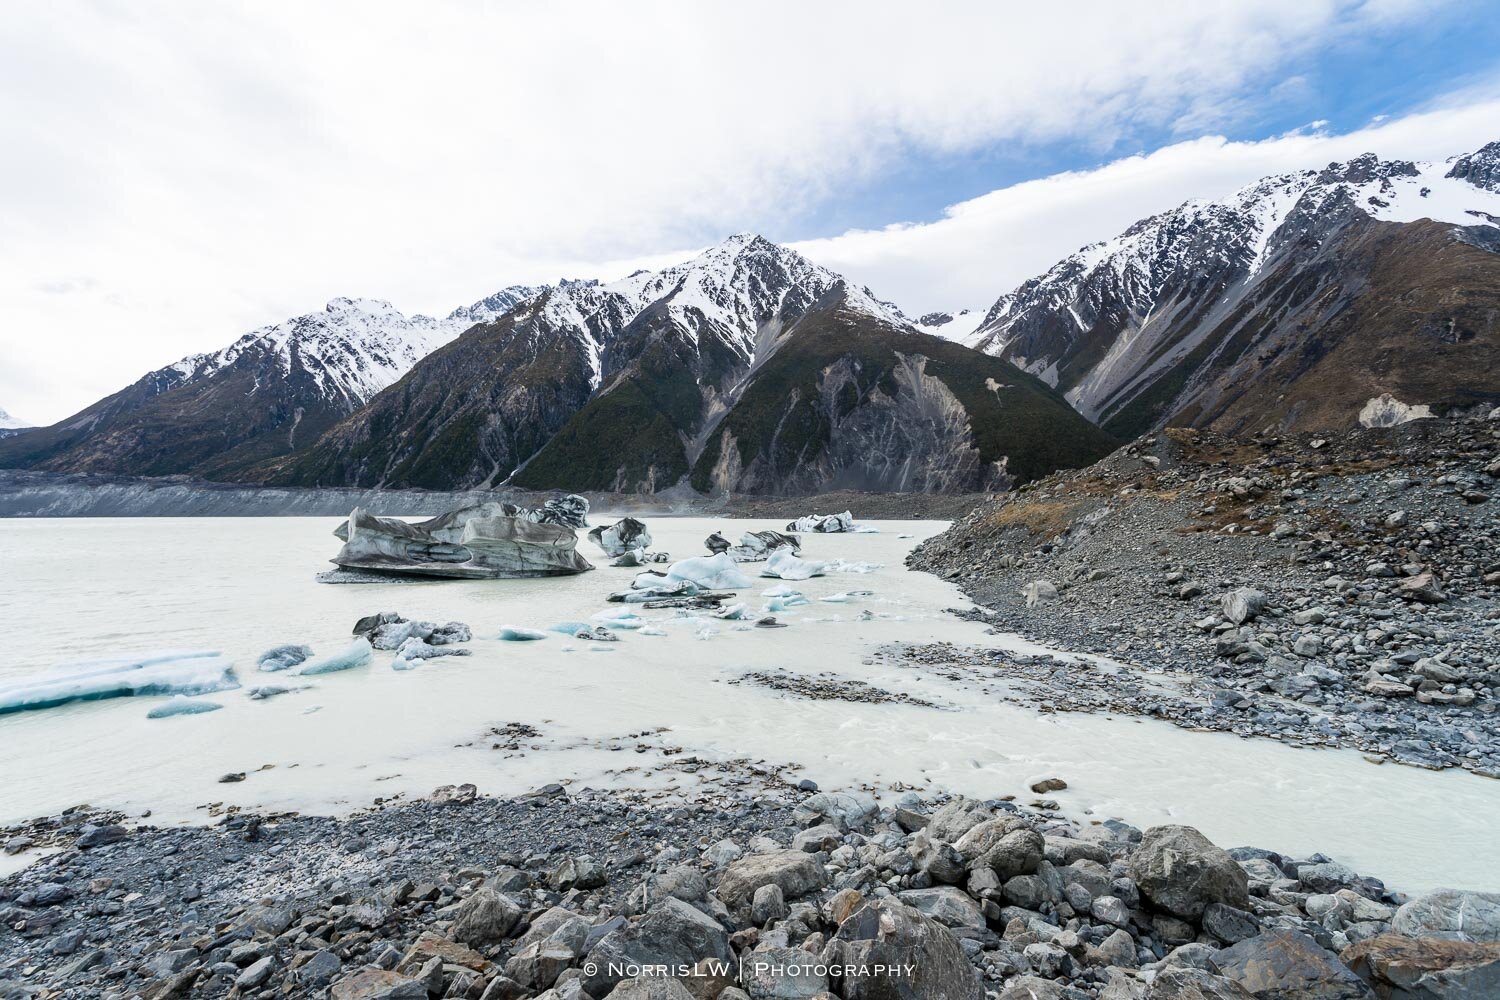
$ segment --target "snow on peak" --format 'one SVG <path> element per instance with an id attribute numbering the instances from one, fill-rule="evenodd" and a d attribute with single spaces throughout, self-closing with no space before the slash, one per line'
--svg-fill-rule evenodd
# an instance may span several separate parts
<path id="1" fill-rule="evenodd" d="M 1461 226 L 1500 226 L 1500 143 L 1491 143 L 1478 151 L 1440 163 L 1383 160 L 1371 152 L 1323 167 L 1270 176 L 1245 186 L 1223 198 L 1187 201 L 1178 208 L 1141 220 L 1113 238 L 1083 248 L 996 301 L 971 339 L 973 344 L 996 354 L 1004 350 L 1011 330 L 1024 317 L 1042 311 L 1071 315 L 1080 332 L 1091 327 L 1085 298 L 1107 288 L 1110 296 L 1146 315 L 1164 286 L 1189 276 L 1223 271 L 1252 279 L 1281 246 L 1350 210 L 1384 221 L 1411 222 L 1424 218 Z"/>
<path id="2" fill-rule="evenodd" d="M 9 430 L 24 429 L 33 426 L 29 423 L 14 417 L 4 410 L 0 408 L 0 430 Z"/>
<path id="3" fill-rule="evenodd" d="M 920 331 L 961 344 L 970 345 L 975 333 L 984 321 L 987 314 L 981 310 L 962 309 L 955 313 L 942 311 L 927 313 L 920 317 L 914 325 Z"/>

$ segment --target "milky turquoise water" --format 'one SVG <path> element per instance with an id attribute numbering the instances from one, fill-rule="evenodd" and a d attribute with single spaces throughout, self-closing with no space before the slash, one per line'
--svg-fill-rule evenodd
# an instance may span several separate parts
<path id="1" fill-rule="evenodd" d="M 654 767 L 663 760 L 749 758 L 828 787 L 893 784 L 1026 799 L 1030 780 L 1056 774 L 1070 783 L 1056 798 L 1069 811 L 1149 823 L 1191 822 L 1223 846 L 1251 844 L 1298 854 L 1321 850 L 1409 891 L 1446 883 L 1500 889 L 1500 784 L 1463 773 L 1371 765 L 1354 752 L 1310 751 L 1132 718 L 1032 713 L 929 674 L 867 660 L 875 647 L 898 640 L 1018 645 L 943 612 L 966 603 L 951 585 L 901 567 L 909 547 L 943 527 L 935 522 L 876 522 L 882 533 L 806 537 L 806 557 L 882 562 L 875 574 L 831 576 L 798 583 L 814 603 L 782 614 L 785 630 L 735 631 L 731 622 L 707 623 L 661 622 L 663 637 L 627 633 L 606 653 L 557 635 L 532 644 L 474 640 L 473 653 L 397 673 L 382 652 L 366 667 L 313 679 L 312 689 L 258 703 L 236 690 L 211 696 L 225 707 L 209 714 L 148 720 L 157 698 L 127 698 L 0 717 L 0 823 L 87 803 L 153 813 L 153 822 L 202 821 L 209 802 L 329 813 L 367 806 L 378 797 L 425 794 L 440 785 L 472 780 L 485 793 L 514 793 L 554 780 L 601 786 L 649 787 L 691 794 L 697 775 Z M 256 674 L 255 654 L 277 643 L 298 642 L 328 654 L 348 644 L 351 624 L 362 615 L 392 609 L 408 617 L 466 621 L 482 637 L 508 624 L 536 628 L 606 610 L 605 593 L 626 587 L 634 571 L 610 569 L 585 540 L 580 547 L 603 568 L 581 576 L 541 580 L 328 586 L 312 579 L 338 547 L 332 518 L 142 519 L 0 520 L 0 619 L 11 625 L 0 683 L 70 660 L 170 649 L 215 649 L 231 658 L 245 686 L 286 677 Z M 736 680 L 748 670 L 833 674 L 920 696 L 944 709 L 794 699 Z M 649 519 L 657 544 L 677 556 L 701 555 L 706 534 L 785 526 L 780 521 Z M 542 734 L 497 751 L 490 730 L 519 722 Z M 823 604 L 816 598 L 849 589 L 872 589 L 876 596 L 849 604 Z M 757 610 L 773 580 L 757 580 L 741 597 Z M 220 785 L 219 775 L 249 771 L 245 782 Z"/>

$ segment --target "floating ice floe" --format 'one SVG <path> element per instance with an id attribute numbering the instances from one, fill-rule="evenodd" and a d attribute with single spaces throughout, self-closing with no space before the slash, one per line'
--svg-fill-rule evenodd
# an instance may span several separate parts
<path id="1" fill-rule="evenodd" d="M 714 613 L 714 617 L 723 620 L 741 620 L 745 619 L 749 616 L 747 606 L 742 603 L 725 606 Z"/>
<path id="2" fill-rule="evenodd" d="M 630 549 L 611 561 L 610 566 L 624 568 L 639 567 L 651 564 L 670 562 L 670 555 L 665 552 L 648 552 L 643 549 Z"/>
<path id="3" fill-rule="evenodd" d="M 630 612 L 622 611 L 607 610 L 591 616 L 593 621 L 600 622 L 613 629 L 632 630 L 639 629 L 647 623 L 646 619 Z"/>
<path id="4" fill-rule="evenodd" d="M 0 685 L 0 714 L 52 707 L 75 701 L 139 695 L 203 694 L 240 687 L 231 662 L 215 651 L 166 652 L 137 657 L 118 657 L 59 665 L 39 674 Z"/>
<path id="5" fill-rule="evenodd" d="M 147 719 L 159 719 L 187 715 L 203 714 L 219 710 L 223 706 L 216 702 L 179 695 L 171 698 L 167 701 L 152 708 L 147 714 Z"/>
<path id="6" fill-rule="evenodd" d="M 252 700 L 265 700 L 288 693 L 304 690 L 307 686 L 293 686 L 277 684 L 268 684 L 266 685 L 259 685 L 246 690 L 246 697 Z"/>
<path id="7" fill-rule="evenodd" d="M 695 636 L 698 640 L 707 641 L 717 634 L 716 630 L 708 626 L 703 626 L 696 631 Z"/>
<path id="8" fill-rule="evenodd" d="M 410 621 L 393 612 L 386 612 L 359 619 L 353 630 L 354 634 L 365 637 L 375 650 L 399 650 L 410 638 L 418 638 L 438 647 L 472 640 L 472 631 L 466 623 L 451 621 L 441 624 L 428 621 Z"/>
<path id="9" fill-rule="evenodd" d="M 789 550 L 781 549 L 772 554 L 761 571 L 761 576 L 789 580 L 805 580 L 825 573 L 828 564 L 820 561 L 800 559 Z"/>
<path id="10" fill-rule="evenodd" d="M 793 591 L 787 595 L 769 598 L 767 599 L 764 610 L 768 612 L 782 612 L 795 607 L 807 605 L 811 603 L 807 597 L 799 592 Z"/>
<path id="11" fill-rule="evenodd" d="M 666 576 L 674 580 L 688 580 L 705 589 L 737 589 L 751 586 L 751 579 L 740 571 L 734 560 L 727 554 L 722 553 L 707 557 L 696 557 L 680 560 L 669 567 Z"/>
<path id="12" fill-rule="evenodd" d="M 591 628 L 586 626 L 576 633 L 575 638 L 592 642 L 618 642 L 620 637 L 605 626 L 601 625 Z"/>
<path id="13" fill-rule="evenodd" d="M 588 630 L 590 627 L 587 623 L 574 621 L 557 623 L 551 626 L 546 630 L 570 636 L 575 636 L 581 631 Z"/>
<path id="14" fill-rule="evenodd" d="M 300 664 L 314 655 L 310 646 L 289 644 L 274 647 L 262 653 L 257 659 L 257 666 L 259 670 L 267 672 L 283 671 Z"/>
<path id="15" fill-rule="evenodd" d="M 503 641 L 515 641 L 520 642 L 540 640 L 546 638 L 546 631 L 510 625 L 504 625 L 500 629 L 496 638 Z"/>
<path id="16" fill-rule="evenodd" d="M 471 654 L 472 650 L 445 645 L 434 645 L 414 636 L 405 641 L 398 650 L 391 666 L 396 670 L 409 670 L 419 665 L 425 660 L 449 656 L 466 656 Z"/>
<path id="17" fill-rule="evenodd" d="M 664 636 L 668 634 L 665 630 L 654 626 L 645 626 L 637 631 L 637 635 L 648 636 Z"/>
<path id="18" fill-rule="evenodd" d="M 294 671 L 298 676 L 307 676 L 337 672 L 361 666 L 369 662 L 372 656 L 372 645 L 363 637 L 358 637 L 349 646 L 337 653 L 305 662 Z"/>
<path id="19" fill-rule="evenodd" d="M 664 575 L 653 573 L 644 573 L 637 576 L 632 583 L 632 591 L 612 594 L 607 599 L 612 602 L 639 603 L 673 597 L 689 597 L 696 596 L 700 590 L 699 586 L 690 580 L 670 578 Z"/>
<path id="20" fill-rule="evenodd" d="M 827 595 L 820 598 L 821 601 L 829 603 L 847 603 L 852 600 L 873 596 L 873 592 L 866 590 L 854 590 Z"/>

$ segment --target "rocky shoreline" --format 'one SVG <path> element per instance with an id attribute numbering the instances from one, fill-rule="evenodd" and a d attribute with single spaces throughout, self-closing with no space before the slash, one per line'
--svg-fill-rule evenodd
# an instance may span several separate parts
<path id="1" fill-rule="evenodd" d="M 822 792 L 743 778 L 705 787 L 687 804 L 655 795 L 547 787 L 509 801 L 478 796 L 472 786 L 444 787 L 428 798 L 341 818 L 233 814 L 215 826 L 157 829 L 82 809 L 5 832 L 58 850 L 0 883 L 0 997 L 183 997 L 484 998 L 732 1000 L 805 997 L 1043 1000 L 1188 1000 L 1198 998 L 1484 997 L 1500 980 L 1500 895 L 1443 890 L 1414 900 L 1321 855 L 1298 859 L 1251 846 L 1223 850 L 1186 825 L 1139 830 L 1123 822 L 1068 819 L 1044 796 L 1063 782 L 1039 781 L 1034 801 L 922 800 L 910 792 L 882 805 L 865 793 Z"/>
<path id="2" fill-rule="evenodd" d="M 1174 429 L 1142 439 L 1089 468 L 1055 475 L 982 507 L 914 551 L 908 565 L 953 580 L 980 606 L 965 615 L 1061 650 L 1104 656 L 1129 668 L 1130 676 L 1102 678 L 1036 662 L 991 664 L 1028 674 L 1033 704 L 1050 703 L 1062 710 L 1109 710 L 1154 715 L 1185 725 L 1321 746 L 1354 748 L 1380 758 L 1433 769 L 1456 767 L 1500 778 L 1500 507 L 1494 497 L 1500 484 L 1500 420 L 1469 417 L 1319 436 L 1224 439 L 1204 431 Z M 1081 696 L 1076 679 L 1108 685 L 1108 696 Z M 982 661 L 984 653 L 966 649 L 955 662 Z"/>

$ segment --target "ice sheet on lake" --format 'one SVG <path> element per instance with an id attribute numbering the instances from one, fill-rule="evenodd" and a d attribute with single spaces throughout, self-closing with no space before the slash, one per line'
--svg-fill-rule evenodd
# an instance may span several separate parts
<path id="1" fill-rule="evenodd" d="M 147 714 L 147 719 L 159 719 L 187 715 L 203 714 L 219 710 L 223 706 L 216 702 L 179 695 L 173 697 L 151 709 Z"/>
<path id="2" fill-rule="evenodd" d="M 96 700 L 123 696 L 180 694 L 197 695 L 240 687 L 231 662 L 216 651 L 171 651 L 132 657 L 116 657 L 56 666 L 45 672 L 25 679 L 0 685 L 0 714 L 53 707 L 80 700 Z"/>
<path id="3" fill-rule="evenodd" d="M 705 589 L 737 589 L 751 586 L 751 580 L 738 567 L 734 560 L 726 552 L 707 557 L 694 557 L 680 560 L 669 567 L 666 576 L 674 580 L 688 580 Z"/>
<path id="4" fill-rule="evenodd" d="M 337 672 L 357 667 L 368 663 L 372 656 L 372 646 L 365 638 L 359 637 L 343 650 L 337 653 L 308 661 L 295 670 L 296 674 L 305 676 Z"/>

